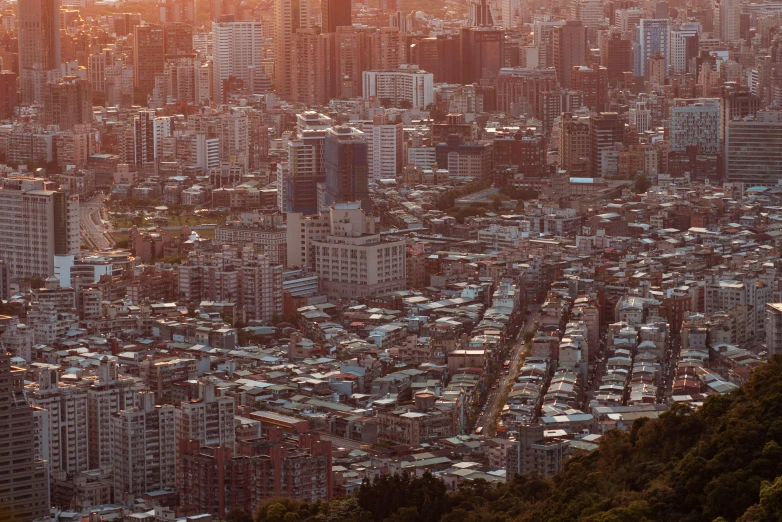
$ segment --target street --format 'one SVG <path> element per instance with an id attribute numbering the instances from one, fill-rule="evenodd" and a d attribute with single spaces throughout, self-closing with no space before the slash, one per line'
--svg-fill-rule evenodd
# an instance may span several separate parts
<path id="1" fill-rule="evenodd" d="M 99 194 L 89 201 L 80 202 L 80 223 L 83 237 L 87 242 L 91 246 L 98 250 L 110 248 L 114 247 L 114 242 L 105 227 L 105 223 L 102 218 L 101 214 L 106 196 L 102 194 Z M 97 220 L 101 225 L 96 224 Z"/>
<path id="2" fill-rule="evenodd" d="M 499 380 L 499 385 L 495 388 L 493 387 L 487 397 L 483 410 L 476 423 L 476 428 L 483 428 L 484 432 L 489 431 L 494 432 L 488 428 L 493 427 L 496 422 L 496 419 L 504 405 L 499 403 L 501 398 L 505 396 L 505 392 L 514 381 L 519 372 L 524 356 L 525 347 L 524 337 L 527 332 L 534 331 L 535 326 L 540 314 L 536 311 L 527 316 L 524 326 L 519 332 L 515 340 L 509 356 L 510 364 L 508 370 L 508 374 L 501 374 Z"/>

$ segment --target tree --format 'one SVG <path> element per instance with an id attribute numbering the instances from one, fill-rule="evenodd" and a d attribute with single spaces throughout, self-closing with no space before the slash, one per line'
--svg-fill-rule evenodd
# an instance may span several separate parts
<path id="1" fill-rule="evenodd" d="M 640 176 L 636 178 L 635 189 L 635 193 L 641 194 L 647 192 L 652 185 L 651 181 L 644 175 L 640 175 Z"/>
<path id="2" fill-rule="evenodd" d="M 233 508 L 226 514 L 225 519 L 226 522 L 253 522 L 252 516 L 241 508 Z"/>

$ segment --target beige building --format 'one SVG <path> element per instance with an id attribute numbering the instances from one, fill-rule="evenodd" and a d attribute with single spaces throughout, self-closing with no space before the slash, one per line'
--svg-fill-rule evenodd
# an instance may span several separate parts
<path id="1" fill-rule="evenodd" d="M 120 411 L 112 417 L 112 427 L 114 443 L 113 468 L 114 500 L 118 503 L 130 501 L 146 492 L 168 488 L 174 488 L 176 484 L 176 443 L 174 414 L 175 408 L 170 405 L 155 405 L 155 397 L 152 391 L 139 392 L 139 407 Z"/>
<path id="2" fill-rule="evenodd" d="M 218 446 L 226 448 L 233 448 L 235 443 L 234 408 L 234 400 L 230 397 L 217 396 L 214 383 L 201 381 L 199 385 L 199 398 L 188 402 L 183 402 L 175 411 L 176 427 L 176 439 L 181 440 L 198 440 L 202 446 Z"/>
<path id="3" fill-rule="evenodd" d="M 288 213 L 288 256 L 289 266 L 310 267 L 321 277 L 322 289 L 332 299 L 345 299 L 356 297 L 374 296 L 406 289 L 406 262 L 405 241 L 386 241 L 375 230 L 375 221 L 365 215 L 358 202 L 336 204 L 319 216 L 305 217 L 297 213 Z"/>
<path id="4" fill-rule="evenodd" d="M 8 264 L 12 276 L 17 278 L 36 277 L 45 279 L 54 274 L 54 255 L 76 254 L 80 251 L 79 196 L 69 196 L 58 190 L 52 190 L 53 184 L 43 179 L 33 178 L 4 179 L 0 193 L 0 219 L 4 223 L 0 230 L 0 258 Z"/>

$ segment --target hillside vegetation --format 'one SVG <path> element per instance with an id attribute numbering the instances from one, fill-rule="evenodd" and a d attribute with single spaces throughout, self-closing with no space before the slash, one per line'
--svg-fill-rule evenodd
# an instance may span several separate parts
<path id="1" fill-rule="evenodd" d="M 465 486 L 458 493 L 448 494 L 441 482 L 428 475 L 422 478 L 384 477 L 373 483 L 365 483 L 355 496 L 323 503 L 301 504 L 285 499 L 269 500 L 255 512 L 256 522 L 338 521 L 357 522 L 381 521 L 394 522 L 474 522 L 535 521 L 634 522 L 653 521 L 711 522 L 716 521 L 767 522 L 782 520 L 782 358 L 774 356 L 768 364 L 756 370 L 747 384 L 731 395 L 710 397 L 699 411 L 694 411 L 686 405 L 676 405 L 656 420 L 639 420 L 627 432 L 611 431 L 604 436 L 597 451 L 570 460 L 561 473 L 550 481 L 518 476 L 496 488 L 479 481 Z"/>

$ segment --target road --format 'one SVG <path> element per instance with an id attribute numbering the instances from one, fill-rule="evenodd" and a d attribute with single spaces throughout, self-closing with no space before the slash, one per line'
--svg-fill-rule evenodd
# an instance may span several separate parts
<path id="1" fill-rule="evenodd" d="M 520 330 L 515 340 L 508 358 L 510 360 L 509 373 L 500 375 L 499 384 L 496 388 L 492 388 L 486 400 L 484 408 L 476 423 L 476 428 L 482 427 L 484 432 L 489 431 L 487 428 L 494 425 L 499 414 L 504 404 L 500 404 L 500 399 L 505 396 L 504 392 L 506 391 L 509 385 L 513 383 L 518 374 L 523 361 L 525 348 L 524 337 L 525 333 L 533 331 L 539 316 L 539 312 L 534 312 L 527 316 L 524 327 Z"/>
<path id="2" fill-rule="evenodd" d="M 114 242 L 107 230 L 106 225 L 101 216 L 104 206 L 105 195 L 100 194 L 88 201 L 80 202 L 80 224 L 83 237 L 91 246 L 98 250 L 114 247 Z"/>

